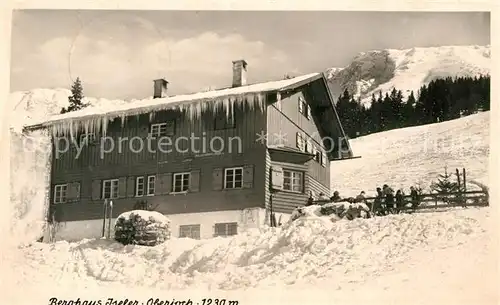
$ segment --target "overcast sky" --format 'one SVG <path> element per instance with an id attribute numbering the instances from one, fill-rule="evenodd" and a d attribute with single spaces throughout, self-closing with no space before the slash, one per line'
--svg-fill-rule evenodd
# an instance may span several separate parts
<path id="1" fill-rule="evenodd" d="M 282 78 L 285 73 L 294 75 L 321 71 L 330 67 L 343 67 L 359 52 L 375 49 L 420 47 L 446 45 L 490 44 L 490 14 L 485 13 L 329 12 L 247 12 L 225 11 L 220 12 L 128 11 L 32 11 L 15 11 L 13 16 L 11 66 L 11 91 L 26 90 L 37 88 L 69 88 L 73 79 L 78 76 L 82 79 L 85 96 L 127 99 L 152 96 L 154 78 L 165 77 L 169 82 L 169 93 L 174 94 L 194 92 L 211 87 L 223 87 L 231 84 L 232 60 L 247 59 L 249 83 Z"/>

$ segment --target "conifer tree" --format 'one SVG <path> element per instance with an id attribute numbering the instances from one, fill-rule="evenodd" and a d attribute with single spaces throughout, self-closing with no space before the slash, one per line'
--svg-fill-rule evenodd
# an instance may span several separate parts
<path id="1" fill-rule="evenodd" d="M 65 113 L 83 109 L 84 108 L 88 106 L 88 105 L 83 103 L 82 101 L 83 97 L 83 87 L 79 78 L 78 76 L 77 78 L 74 82 L 71 88 L 71 96 L 68 97 L 69 102 L 69 106 L 67 108 L 63 108 L 61 109 L 61 113 Z"/>
<path id="2" fill-rule="evenodd" d="M 443 194 L 450 193 L 457 191 L 458 191 L 459 186 L 457 182 L 452 181 L 451 179 L 453 175 L 448 173 L 447 171 L 447 167 L 445 167 L 445 171 L 444 174 L 440 174 L 437 182 L 436 182 L 431 185 L 431 189 L 435 191 L 439 194 Z"/>

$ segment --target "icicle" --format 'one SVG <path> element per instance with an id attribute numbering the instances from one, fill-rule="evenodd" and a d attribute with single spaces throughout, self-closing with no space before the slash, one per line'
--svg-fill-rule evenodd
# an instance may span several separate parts
<path id="1" fill-rule="evenodd" d="M 223 110 L 225 113 L 226 118 L 229 118 L 229 109 L 231 102 L 230 98 L 226 98 L 225 100 L 224 98 L 223 109 Z"/>
<path id="2" fill-rule="evenodd" d="M 126 117 L 124 113 L 123 112 L 120 116 L 121 122 L 121 127 L 124 128 L 126 119 Z"/>
<path id="3" fill-rule="evenodd" d="M 102 135 L 105 137 L 107 133 L 107 129 L 109 120 L 107 116 L 106 116 L 102 118 L 101 125 Z"/>

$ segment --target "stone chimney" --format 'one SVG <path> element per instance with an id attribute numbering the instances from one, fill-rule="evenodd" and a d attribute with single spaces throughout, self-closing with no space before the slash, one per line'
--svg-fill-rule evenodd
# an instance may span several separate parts
<path id="1" fill-rule="evenodd" d="M 162 78 L 160 79 L 158 79 L 154 80 L 154 93 L 153 98 L 162 98 L 167 96 L 167 86 L 168 82 L 166 79 Z"/>
<path id="2" fill-rule="evenodd" d="M 246 86 L 247 82 L 247 62 L 244 60 L 235 60 L 237 61 L 233 61 L 233 78 L 232 87 Z"/>

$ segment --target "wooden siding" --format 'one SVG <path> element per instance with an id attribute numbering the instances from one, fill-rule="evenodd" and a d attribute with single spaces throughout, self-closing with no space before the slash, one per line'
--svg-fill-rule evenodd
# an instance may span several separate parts
<path id="1" fill-rule="evenodd" d="M 287 191 L 281 191 L 273 193 L 272 206 L 274 213 L 290 213 L 297 207 L 305 205 L 308 199 L 310 190 L 314 193 L 316 197 L 322 192 L 325 194 L 329 194 L 329 188 L 316 179 L 311 175 L 309 170 L 310 166 L 309 164 L 301 165 L 278 162 L 272 162 L 270 158 L 266 158 L 266 167 L 270 169 L 273 166 L 278 166 L 286 170 L 290 170 L 302 172 L 304 173 L 304 187 L 302 193 Z M 266 200 L 266 208 L 270 210 L 270 197 L 269 199 L 270 192 L 268 192 Z M 270 177 L 268 173 L 265 180 L 269 181 Z M 312 160 L 308 162 L 316 162 Z"/>
<path id="2" fill-rule="evenodd" d="M 282 134 L 286 140 L 283 145 L 296 148 L 297 144 L 296 133 L 300 132 L 311 138 L 315 146 L 324 148 L 320 131 L 313 118 L 309 119 L 299 112 L 298 105 L 299 97 L 305 98 L 301 91 L 284 98 L 279 102 L 281 106 L 276 106 L 275 103 L 268 106 L 268 133 L 272 139 L 274 134 Z M 320 162 L 308 162 L 309 167 L 308 172 L 313 178 L 329 188 L 330 184 L 330 162 L 326 159 L 326 166 L 322 166 Z"/>
<path id="3" fill-rule="evenodd" d="M 320 90 L 323 87 L 316 85 L 315 90 L 309 89 L 305 89 L 290 93 L 286 95 L 282 95 L 280 102 L 271 96 L 268 98 L 267 117 L 267 130 L 269 137 L 269 144 L 280 144 L 297 149 L 297 131 L 311 139 L 315 146 L 324 150 L 329 149 L 322 140 L 326 135 L 326 128 L 320 124 L 335 124 L 332 120 L 324 121 L 323 118 L 332 116 L 332 112 L 322 112 L 317 109 L 325 108 L 328 104 L 327 93 Z M 301 194 L 283 191 L 273 193 L 272 206 L 275 213 L 291 213 L 296 207 L 305 205 L 311 191 L 317 197 L 321 192 L 331 197 L 330 184 L 330 161 L 326 159 L 325 166 L 314 160 L 310 160 L 301 166 L 296 164 L 286 163 L 277 163 L 272 161 L 269 152 L 266 152 L 266 185 L 270 186 L 270 173 L 272 165 L 278 165 L 286 169 L 292 169 L 301 170 L 305 172 L 304 181 L 304 190 Z M 299 112 L 299 99 L 304 99 L 311 108 L 312 117 L 308 118 Z M 266 196 L 265 201 L 266 209 L 270 209 L 270 198 L 271 192 L 268 187 L 266 190 Z M 279 134 L 286 140 L 281 142 L 276 138 L 275 134 Z"/>
<path id="4" fill-rule="evenodd" d="M 149 115 L 128 118 L 123 126 L 118 119 L 108 125 L 107 136 L 113 138 L 116 143 L 115 148 L 109 153 L 103 153 L 100 144 L 84 146 L 78 156 L 78 149 L 74 147 L 64 153 L 57 155 L 52 164 L 51 185 L 52 183 L 51 202 L 53 202 L 53 187 L 57 184 L 72 182 L 80 182 L 79 200 L 58 205 L 59 220 L 64 221 L 96 219 L 102 218 L 102 203 L 100 187 L 104 179 L 120 179 L 120 198 L 114 200 L 113 216 L 132 209 L 138 200 L 146 200 L 154 206 L 158 205 L 157 211 L 167 214 L 233 210 L 264 206 L 265 184 L 265 144 L 256 142 L 256 135 L 266 128 L 266 111 L 235 108 L 236 128 L 214 130 L 215 119 L 213 114 L 207 113 L 197 120 L 190 120 L 180 113 L 173 111 L 158 112 L 150 122 Z M 188 138 L 192 136 L 206 139 L 206 150 L 199 144 L 185 152 L 173 151 L 165 153 L 159 151 L 153 152 L 146 150 L 135 152 L 129 149 L 128 143 L 138 144 L 141 138 L 146 144 L 150 123 L 160 123 L 172 119 L 176 121 L 174 141 L 182 137 Z M 193 191 L 186 194 L 156 194 L 152 196 L 135 197 L 135 190 L 130 190 L 135 184 L 135 176 L 145 176 L 145 189 L 147 193 L 147 176 L 156 175 L 156 189 L 162 188 L 159 174 L 170 174 L 187 171 L 194 172 L 198 179 Z M 244 188 L 235 190 L 213 190 L 213 172 L 218 169 L 237 166 L 245 167 L 244 178 L 253 175 L 251 181 L 244 181 Z M 209 147 L 210 140 L 216 137 L 232 143 L 231 149 L 226 144 L 221 154 L 210 154 Z M 182 140 L 179 149 L 188 149 L 190 141 Z M 119 137 L 122 138 L 122 149 L 118 148 Z M 238 147 L 238 138 L 241 139 L 241 151 Z M 155 140 L 150 143 L 154 148 Z M 202 142 L 196 139 L 195 143 Z"/>

